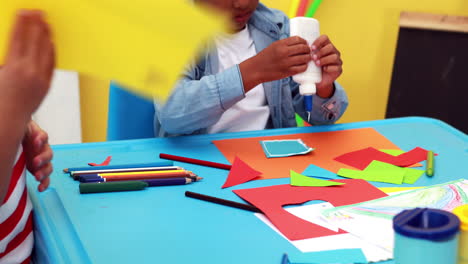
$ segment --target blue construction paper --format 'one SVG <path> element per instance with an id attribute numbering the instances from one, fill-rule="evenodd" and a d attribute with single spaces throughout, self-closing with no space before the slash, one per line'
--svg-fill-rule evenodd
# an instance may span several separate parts
<path id="1" fill-rule="evenodd" d="M 325 251 L 314 252 L 289 254 L 289 263 L 294 264 L 325 264 L 323 263 L 332 264 L 337 264 L 360 263 L 366 263 L 368 262 L 361 249 L 357 248 L 358 249 L 344 249 Z"/>
<path id="2" fill-rule="evenodd" d="M 332 172 L 317 166 L 313 164 L 311 164 L 301 173 L 302 175 L 325 179 L 342 179 L 342 178 Z"/>
<path id="3" fill-rule="evenodd" d="M 271 140 L 259 141 L 263 149 L 265 154 L 268 158 L 281 157 L 285 157 L 297 155 L 301 155 L 306 154 L 314 150 L 314 149 L 309 147 L 300 139 L 294 139 L 290 140 Z"/>

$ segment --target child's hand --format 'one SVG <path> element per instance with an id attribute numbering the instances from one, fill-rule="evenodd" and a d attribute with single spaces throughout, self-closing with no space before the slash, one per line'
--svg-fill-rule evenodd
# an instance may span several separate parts
<path id="1" fill-rule="evenodd" d="M 49 27 L 44 20 L 43 15 L 40 11 L 20 10 L 17 15 L 15 24 L 12 33 L 8 51 L 5 60 L 5 64 L 0 71 L 1 79 L 7 82 L 2 84 L 2 92 L 4 97 L 11 98 L 11 103 L 22 102 L 15 108 L 11 108 L 22 112 L 25 116 L 32 114 L 37 108 L 45 96 L 49 88 L 53 70 L 55 65 L 54 46 L 51 40 L 51 35 Z"/>
<path id="2" fill-rule="evenodd" d="M 40 182 L 38 189 L 41 192 L 45 190 L 49 185 L 50 181 L 49 176 L 52 172 L 53 168 L 51 162 L 53 155 L 52 149 L 48 143 L 48 134 L 37 125 L 34 121 L 30 121 L 28 125 L 27 131 L 25 136 L 23 140 L 23 146 L 26 159 L 26 166 L 29 171 L 33 174 L 36 180 Z"/>
<path id="3" fill-rule="evenodd" d="M 276 41 L 253 57 L 241 63 L 240 68 L 244 83 L 244 88 L 246 92 L 261 83 L 277 80 L 284 78 L 303 72 L 307 69 L 307 63 L 312 60 L 311 50 L 306 41 L 298 36 L 295 36 Z"/>
<path id="4" fill-rule="evenodd" d="M 317 86 L 317 91 L 318 95 L 324 98 L 332 97 L 333 93 L 333 82 L 341 75 L 342 71 L 342 62 L 340 53 L 332 43 L 326 35 L 323 35 L 316 39 L 311 48 L 312 50 L 312 57 L 315 62 L 317 66 L 322 67 L 322 80 Z"/>

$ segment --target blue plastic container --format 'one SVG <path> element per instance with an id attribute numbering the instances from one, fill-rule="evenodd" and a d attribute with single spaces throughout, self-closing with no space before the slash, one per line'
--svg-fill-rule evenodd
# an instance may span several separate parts
<path id="1" fill-rule="evenodd" d="M 458 245 L 460 222 L 457 216 L 449 212 L 437 209 L 419 208 L 403 211 L 394 217 L 393 222 L 393 227 L 395 231 L 394 258 L 396 264 L 456 264 L 458 255 Z"/>

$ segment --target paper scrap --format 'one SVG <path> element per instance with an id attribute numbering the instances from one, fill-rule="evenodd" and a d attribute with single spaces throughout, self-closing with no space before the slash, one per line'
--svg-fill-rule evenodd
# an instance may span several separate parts
<path id="1" fill-rule="evenodd" d="M 349 249 L 360 248 L 369 262 L 385 261 L 393 257 L 390 253 L 376 246 L 349 233 L 326 236 L 293 241 L 288 239 L 266 218 L 264 214 L 258 213 L 254 214 L 258 218 L 302 252 L 313 252 L 334 250 L 341 249 Z M 334 208 L 329 202 L 322 202 L 319 203 L 288 207 L 284 209 L 298 217 L 310 222 L 324 227 L 336 232 L 339 230 L 336 226 L 332 225 L 324 219 L 321 213 L 324 209 Z"/>
<path id="2" fill-rule="evenodd" d="M 360 248 L 355 248 L 353 249 L 343 249 L 324 251 L 318 252 L 300 253 L 296 253 L 288 254 L 289 260 L 291 264 L 318 264 L 327 263 L 342 264 L 363 263 L 367 263 L 368 261 Z"/>
<path id="3" fill-rule="evenodd" d="M 374 160 L 363 170 L 340 169 L 340 170 L 337 174 L 340 176 L 355 179 L 361 179 L 369 181 L 381 182 L 397 184 L 407 183 L 408 184 L 414 184 L 424 172 L 423 170 L 420 170 L 408 168 L 402 168 L 394 165 L 379 161 Z"/>
<path id="4" fill-rule="evenodd" d="M 401 154 L 405 153 L 405 151 L 397 149 L 379 149 L 379 151 L 386 153 L 393 156 L 397 156 Z M 424 166 L 420 163 L 416 163 L 414 164 L 407 167 L 420 167 Z"/>
<path id="5" fill-rule="evenodd" d="M 352 205 L 328 209 L 322 212 L 324 216 L 327 220 L 354 235 L 377 245 L 391 253 L 393 249 L 394 232 L 392 226 L 392 218 L 403 210 L 419 207 L 440 209 L 442 210 L 451 211 L 458 206 L 468 203 L 468 180 L 464 179 L 459 180 L 410 191 L 383 198 Z"/>
<path id="6" fill-rule="evenodd" d="M 311 164 L 300 174 L 307 176 L 311 176 L 316 178 L 327 179 L 340 179 L 336 174 L 327 170 L 317 166 L 313 164 Z"/>
<path id="7" fill-rule="evenodd" d="M 311 164 L 315 165 L 335 173 L 341 168 L 348 168 L 352 168 L 332 159 L 343 153 L 366 147 L 370 145 L 380 149 L 397 149 L 399 148 L 373 128 L 361 128 L 355 129 L 310 133 L 293 134 L 289 135 L 267 136 L 218 140 L 212 141 L 223 154 L 228 161 L 232 163 L 236 155 L 243 160 L 255 165 L 255 168 L 263 173 L 260 179 L 285 178 L 289 176 L 289 169 L 299 172 L 304 170 Z M 261 140 L 277 140 L 296 139 L 300 138 L 305 144 L 316 147 L 312 154 L 306 155 L 271 159 L 266 157 L 262 148 L 258 142 Z"/>
<path id="8" fill-rule="evenodd" d="M 241 184 L 259 177 L 262 173 L 252 168 L 247 164 L 240 159 L 236 157 L 226 180 L 222 187 L 223 188 L 231 187 L 237 185 Z"/>
<path id="9" fill-rule="evenodd" d="M 112 156 L 108 156 L 103 162 L 99 164 L 95 163 L 88 163 L 89 166 L 105 166 L 109 165 L 112 158 Z"/>
<path id="10" fill-rule="evenodd" d="M 334 180 L 346 184 L 337 186 L 327 187 L 306 187 L 286 185 L 279 185 L 257 188 L 234 190 L 233 192 L 248 202 L 260 209 L 268 218 L 288 239 L 296 240 L 338 234 L 328 229 L 311 223 L 295 216 L 287 212 L 282 206 L 286 205 L 301 204 L 309 201 L 316 200 L 328 201 L 335 206 L 355 203 L 358 201 L 365 201 L 387 196 L 387 195 L 367 182 L 362 180 Z"/>
<path id="11" fill-rule="evenodd" d="M 300 139 L 295 139 L 291 140 L 265 140 L 259 141 L 264 151 L 265 155 L 269 158 L 282 157 L 286 157 L 298 155 L 303 155 L 309 153 L 315 149 L 309 147 Z"/>
<path id="12" fill-rule="evenodd" d="M 427 156 L 427 150 L 417 147 L 409 151 L 399 155 L 395 156 L 382 152 L 372 147 L 366 148 L 344 154 L 334 158 L 334 160 L 338 161 L 344 164 L 354 167 L 358 169 L 363 170 L 374 160 L 376 160 L 392 164 L 397 166 L 406 167 L 410 166 L 414 164 L 425 160 Z"/>
<path id="13" fill-rule="evenodd" d="M 345 184 L 343 183 L 328 180 L 324 180 L 306 176 L 300 174 L 292 170 L 290 172 L 290 185 L 295 186 L 301 186 L 320 187 L 341 185 Z"/>
<path id="14" fill-rule="evenodd" d="M 0 12 L 0 65 L 5 53 L 14 16 L 19 8 L 38 9 L 46 12 L 46 19 L 50 25 L 57 55 L 57 68 L 77 71 L 81 73 L 89 74 L 104 80 L 116 80 L 140 95 L 165 99 L 186 65 L 194 58 L 201 45 L 207 41 L 214 33 L 223 31 L 222 18 L 207 13 L 184 1 L 169 1 L 135 0 L 131 2 L 120 0 L 102 0 L 98 1 L 68 0 L 64 1 L 48 0 L 8 0 L 2 2 Z"/>

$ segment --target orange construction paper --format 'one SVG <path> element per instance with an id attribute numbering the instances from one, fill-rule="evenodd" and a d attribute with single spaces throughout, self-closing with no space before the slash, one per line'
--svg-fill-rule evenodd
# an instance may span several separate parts
<path id="1" fill-rule="evenodd" d="M 254 179 L 260 176 L 262 172 L 259 172 L 252 168 L 247 164 L 240 159 L 236 157 L 226 180 L 222 188 L 232 187 L 233 186 L 241 184 Z"/>
<path id="2" fill-rule="evenodd" d="M 213 142 L 226 158 L 229 162 L 233 162 L 236 156 L 250 164 L 254 164 L 256 169 L 262 173 L 262 176 L 258 179 L 286 178 L 290 176 L 290 170 L 299 171 L 304 171 L 311 163 L 329 171 L 336 173 L 342 168 L 354 169 L 354 167 L 347 166 L 333 159 L 339 155 L 358 150 L 372 146 L 378 149 L 399 149 L 396 145 L 372 128 L 361 128 L 357 129 L 312 133 L 306 133 L 287 135 L 218 140 Z M 315 150 L 306 155 L 269 159 L 265 156 L 260 143 L 261 140 L 290 139 L 298 139 L 299 137 L 307 146 L 314 146 Z"/>
<path id="3" fill-rule="evenodd" d="M 428 151 L 422 148 L 417 147 L 409 151 L 396 156 L 391 155 L 380 151 L 372 147 L 367 148 L 351 152 L 341 155 L 335 158 L 335 160 L 361 170 L 363 170 L 374 160 L 383 162 L 402 167 L 407 167 L 415 164 L 421 161 L 426 160 Z"/>
<path id="4" fill-rule="evenodd" d="M 297 240 L 347 233 L 342 230 L 336 232 L 302 219 L 286 211 L 283 206 L 287 205 L 300 204 L 313 200 L 320 200 L 330 202 L 334 207 L 347 205 L 385 197 L 388 195 L 364 180 L 344 180 L 332 180 L 336 182 L 347 183 L 342 185 L 323 187 L 299 187 L 288 185 L 278 185 L 258 188 L 234 190 L 233 192 L 262 211 L 265 215 L 280 232 L 290 240 Z"/>

